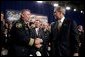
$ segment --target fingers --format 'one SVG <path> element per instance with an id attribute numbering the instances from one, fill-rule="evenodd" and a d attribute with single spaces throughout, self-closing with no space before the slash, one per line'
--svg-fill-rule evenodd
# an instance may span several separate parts
<path id="1" fill-rule="evenodd" d="M 42 46 L 42 44 L 39 44 L 34 46 L 37 48 L 41 48 Z"/>

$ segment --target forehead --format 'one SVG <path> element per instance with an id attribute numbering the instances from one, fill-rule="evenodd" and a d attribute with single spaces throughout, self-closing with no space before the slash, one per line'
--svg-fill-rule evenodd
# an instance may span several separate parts
<path id="1" fill-rule="evenodd" d="M 30 11 L 24 11 L 23 14 L 30 14 Z"/>
<path id="2" fill-rule="evenodd" d="M 53 13 L 57 13 L 61 11 L 57 11 L 57 10 Z"/>
<path id="3" fill-rule="evenodd" d="M 41 22 L 39 20 L 35 20 L 35 22 Z"/>
<path id="4" fill-rule="evenodd" d="M 78 26 L 81 28 L 82 28 L 82 26 Z"/>
<path id="5" fill-rule="evenodd" d="M 35 20 L 35 23 L 41 23 L 41 21 L 39 20 Z"/>

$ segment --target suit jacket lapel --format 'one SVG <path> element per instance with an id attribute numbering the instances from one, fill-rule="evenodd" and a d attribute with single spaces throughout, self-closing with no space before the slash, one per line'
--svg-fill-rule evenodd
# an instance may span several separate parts
<path id="1" fill-rule="evenodd" d="M 35 33 L 36 37 L 40 37 L 41 33 L 41 29 L 38 30 L 38 36 L 35 29 Z"/>
<path id="2" fill-rule="evenodd" d="M 39 27 L 38 34 L 38 36 L 41 37 L 42 33 L 42 31 Z"/>
<path id="3" fill-rule="evenodd" d="M 56 20 L 54 27 L 54 31 L 58 31 L 58 22 Z"/>
<path id="4" fill-rule="evenodd" d="M 66 18 L 63 22 L 61 27 L 60 30 L 61 31 L 67 28 L 68 25 L 67 24 Z"/>

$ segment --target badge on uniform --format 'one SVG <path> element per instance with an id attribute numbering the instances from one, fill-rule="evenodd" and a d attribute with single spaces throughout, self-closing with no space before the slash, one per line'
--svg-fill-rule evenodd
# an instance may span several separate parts
<path id="1" fill-rule="evenodd" d="M 22 28 L 22 24 L 21 23 L 17 23 L 16 26 L 16 28 Z"/>

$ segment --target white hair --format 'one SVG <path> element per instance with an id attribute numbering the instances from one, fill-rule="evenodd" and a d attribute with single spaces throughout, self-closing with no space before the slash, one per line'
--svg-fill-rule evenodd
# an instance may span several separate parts
<path id="1" fill-rule="evenodd" d="M 54 8 L 54 12 L 59 11 L 63 13 L 64 14 L 65 14 L 65 10 L 66 11 L 64 7 L 59 6 Z"/>

